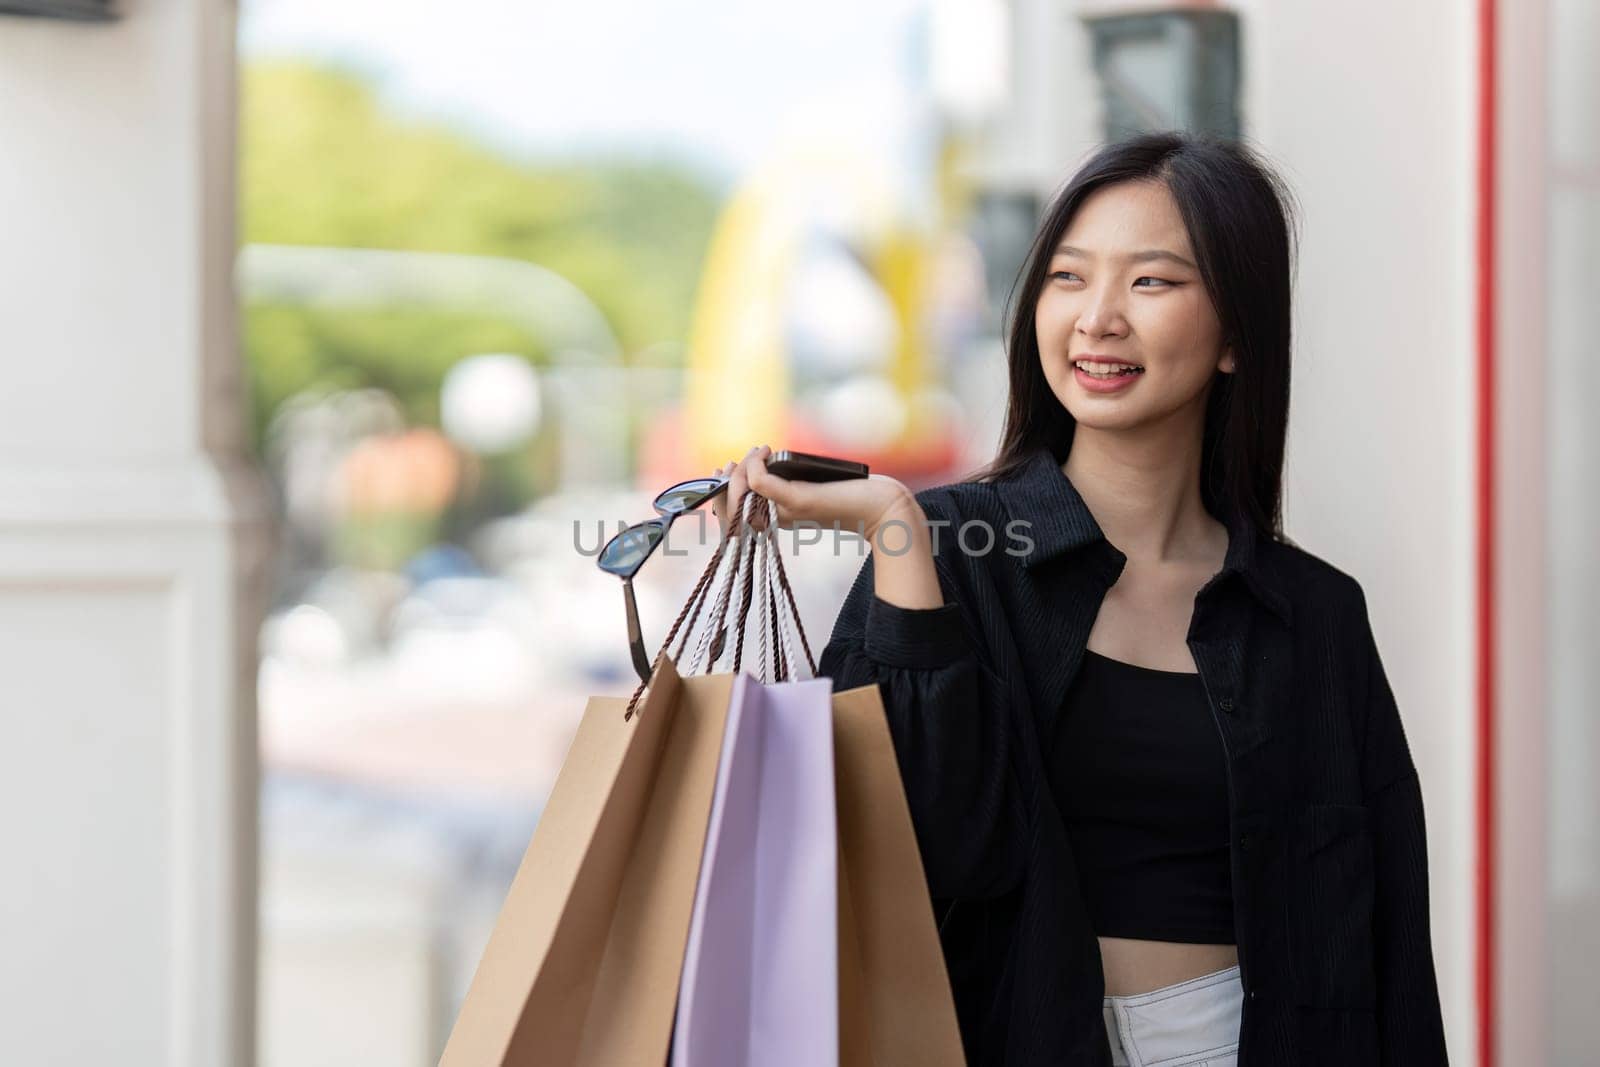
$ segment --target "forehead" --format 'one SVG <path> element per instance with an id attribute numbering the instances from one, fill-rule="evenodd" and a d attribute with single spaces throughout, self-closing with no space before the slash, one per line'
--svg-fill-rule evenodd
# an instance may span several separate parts
<path id="1" fill-rule="evenodd" d="M 1063 235 L 1061 241 L 1103 256 L 1134 250 L 1161 248 L 1189 256 L 1191 252 L 1187 231 L 1176 203 L 1166 185 L 1155 181 L 1122 182 L 1098 188 L 1085 199 Z"/>

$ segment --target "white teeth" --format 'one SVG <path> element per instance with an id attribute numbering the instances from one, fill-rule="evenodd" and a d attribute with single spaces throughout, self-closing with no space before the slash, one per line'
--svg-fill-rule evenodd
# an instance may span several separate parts
<path id="1" fill-rule="evenodd" d="M 1115 363 L 1103 363 L 1079 360 L 1075 365 L 1084 370 L 1096 374 L 1106 374 L 1117 373 L 1125 369 L 1131 369 L 1137 371 L 1143 370 L 1134 365 Z"/>

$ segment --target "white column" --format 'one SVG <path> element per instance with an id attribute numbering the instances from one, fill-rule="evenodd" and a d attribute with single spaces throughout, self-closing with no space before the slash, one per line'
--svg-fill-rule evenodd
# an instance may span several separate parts
<path id="1" fill-rule="evenodd" d="M 1572 292 L 1570 280 L 1557 288 L 1546 224 L 1550 216 L 1549 49 L 1551 14 L 1547 0 L 1501 0 L 1497 5 L 1495 307 L 1495 657 L 1493 983 L 1494 1063 L 1506 1065 L 1566 1063 L 1559 1040 L 1552 1042 L 1553 997 L 1560 990 L 1550 982 L 1551 935 L 1566 938 L 1552 923 L 1548 897 L 1551 836 L 1547 822 L 1551 782 L 1551 684 L 1553 621 L 1546 578 L 1560 554 L 1552 555 L 1559 531 L 1551 526 L 1554 482 L 1550 444 L 1551 341 L 1560 331 L 1559 294 Z"/>
<path id="2" fill-rule="evenodd" d="M 211 1067 L 252 1062 L 255 868 L 254 646 L 266 549 L 258 488 L 241 456 L 241 379 L 234 313 L 234 5 L 228 2 L 126 3 L 127 18 L 98 26 L 0 16 L 0 680 L 0 831 L 6 872 L 0 883 L 0 1003 L 5 1006 L 4 1060 L 21 1064 Z"/>

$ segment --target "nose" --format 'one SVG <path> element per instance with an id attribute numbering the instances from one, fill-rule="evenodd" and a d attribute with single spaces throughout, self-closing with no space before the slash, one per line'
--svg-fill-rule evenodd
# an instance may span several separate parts
<path id="1" fill-rule="evenodd" d="M 1117 335 L 1125 331 L 1126 324 L 1121 303 L 1121 292 L 1112 286 L 1103 284 L 1088 289 L 1082 294 L 1085 302 L 1078 317 L 1076 327 L 1079 332 L 1090 338 L 1097 338 Z"/>

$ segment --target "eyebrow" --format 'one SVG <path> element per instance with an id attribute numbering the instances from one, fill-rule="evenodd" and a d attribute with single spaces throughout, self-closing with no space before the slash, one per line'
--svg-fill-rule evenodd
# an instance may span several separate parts
<path id="1" fill-rule="evenodd" d="M 1132 253 L 1125 257 L 1128 262 L 1139 263 L 1157 260 L 1170 261 L 1191 270 L 1198 270 L 1195 264 L 1188 259 L 1171 251 L 1155 249 Z M 1083 250 L 1064 243 L 1055 248 L 1055 255 L 1071 255 L 1083 258 L 1093 258 L 1090 254 Z"/>

